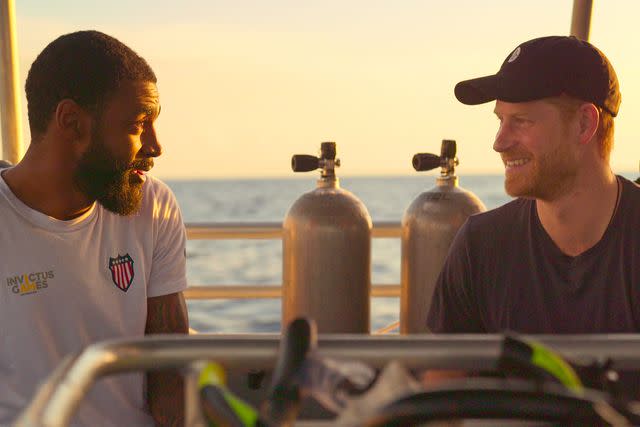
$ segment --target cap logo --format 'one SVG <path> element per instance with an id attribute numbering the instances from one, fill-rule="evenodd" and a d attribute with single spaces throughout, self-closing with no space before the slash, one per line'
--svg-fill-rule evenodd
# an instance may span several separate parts
<path id="1" fill-rule="evenodd" d="M 517 47 L 512 53 L 509 58 L 507 62 L 510 63 L 514 62 L 519 56 L 521 52 L 521 47 Z"/>

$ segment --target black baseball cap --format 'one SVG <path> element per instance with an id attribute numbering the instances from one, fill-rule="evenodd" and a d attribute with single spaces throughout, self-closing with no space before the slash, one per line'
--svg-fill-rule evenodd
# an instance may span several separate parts
<path id="1" fill-rule="evenodd" d="M 461 102 L 468 105 L 482 104 L 496 99 L 508 102 L 526 102 L 565 94 L 594 104 L 609 112 L 613 117 L 617 115 L 621 99 L 617 77 L 612 66 L 604 54 L 591 44 L 571 36 L 548 36 L 527 41 L 519 45 L 509 54 L 496 74 L 460 82 L 455 87 L 455 96 Z"/>

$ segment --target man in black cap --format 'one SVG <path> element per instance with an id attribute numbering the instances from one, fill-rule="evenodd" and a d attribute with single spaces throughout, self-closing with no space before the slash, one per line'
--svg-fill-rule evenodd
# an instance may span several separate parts
<path id="1" fill-rule="evenodd" d="M 616 74 L 605 55 L 589 43 L 570 37 L 553 36 L 534 39 L 523 43 L 509 54 L 497 74 L 457 83 L 454 95 L 463 103 L 473 105 L 496 100 L 495 113 L 500 123 L 493 147 L 501 156 L 505 167 L 505 187 L 508 194 L 518 198 L 497 209 L 470 217 L 455 238 L 437 284 L 427 322 L 428 329 L 437 333 L 493 333 L 508 330 L 525 333 L 607 333 L 640 331 L 640 214 L 640 187 L 610 170 L 609 157 L 613 142 L 614 118 L 618 112 L 621 98 Z"/>

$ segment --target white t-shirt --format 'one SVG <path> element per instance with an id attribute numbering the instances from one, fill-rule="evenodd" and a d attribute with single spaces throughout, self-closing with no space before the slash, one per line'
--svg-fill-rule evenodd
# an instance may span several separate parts
<path id="1" fill-rule="evenodd" d="M 141 210 L 132 216 L 120 216 L 107 211 L 97 202 L 83 216 L 67 221 L 57 220 L 28 207 L 11 192 L 4 179 L 0 178 L 0 423 L 4 425 L 12 421 L 31 400 L 39 384 L 46 379 L 66 354 L 81 350 L 88 345 L 104 339 L 144 336 L 147 298 L 178 292 L 186 289 L 185 252 L 186 233 L 177 203 L 168 186 L 148 175 L 144 188 Z M 145 408 L 142 373 L 120 375 L 99 380 L 84 399 L 73 421 L 74 425 L 97 426 L 154 425 Z"/>

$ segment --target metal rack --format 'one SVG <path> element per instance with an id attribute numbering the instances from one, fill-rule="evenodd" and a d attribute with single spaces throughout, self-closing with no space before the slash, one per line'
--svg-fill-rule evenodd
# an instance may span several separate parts
<path id="1" fill-rule="evenodd" d="M 183 337 L 169 336 L 157 336 L 134 340 L 111 340 L 89 346 L 77 356 L 69 356 L 42 385 L 35 397 L 19 418 L 16 426 L 33 426 L 61 427 L 67 425 L 82 398 L 99 378 L 112 374 L 153 369 L 183 367 L 186 374 L 185 400 L 188 426 L 201 425 L 196 388 L 198 365 L 201 361 L 215 360 L 237 376 L 245 374 L 249 369 L 270 371 L 276 362 L 279 342 L 279 335 L 244 334 L 240 335 L 203 335 Z M 318 353 L 330 358 L 359 360 L 376 368 L 384 367 L 390 360 L 397 360 L 409 369 L 494 370 L 501 349 L 502 335 L 422 335 L 400 336 L 334 335 L 319 335 Z M 606 335 L 529 336 L 530 338 L 545 344 L 569 358 L 580 361 L 610 359 L 617 370 L 640 369 L 640 334 L 610 334 Z"/>

